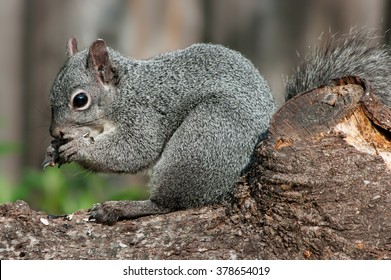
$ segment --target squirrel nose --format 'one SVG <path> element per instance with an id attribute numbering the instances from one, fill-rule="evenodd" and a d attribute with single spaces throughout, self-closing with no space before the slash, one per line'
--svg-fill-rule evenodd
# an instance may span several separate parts
<path id="1" fill-rule="evenodd" d="M 55 126 L 50 126 L 50 133 L 53 138 L 58 138 L 56 139 L 62 138 L 64 134 L 59 127 Z"/>

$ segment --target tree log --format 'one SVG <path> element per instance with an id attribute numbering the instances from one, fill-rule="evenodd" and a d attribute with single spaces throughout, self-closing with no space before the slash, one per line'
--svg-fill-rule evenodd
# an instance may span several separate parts
<path id="1" fill-rule="evenodd" d="M 320 88 L 297 96 L 291 100 L 275 114 L 272 120 L 268 139 L 258 146 L 256 161 L 247 176 L 247 181 L 257 204 L 262 224 L 261 228 L 262 240 L 268 245 L 259 257 L 293 259 L 299 258 L 322 259 L 391 259 L 391 182 L 390 161 L 391 157 L 390 111 L 370 89 L 369 83 L 353 77 L 334 81 L 334 85 Z"/>
<path id="2" fill-rule="evenodd" d="M 273 116 L 267 138 L 257 146 L 250 166 L 237 184 L 232 201 L 223 204 L 118 222 L 115 226 L 105 226 L 86 221 L 89 212 L 80 211 L 67 218 L 49 219 L 45 213 L 33 211 L 22 201 L 0 205 L 0 259 L 391 259 L 391 112 L 372 91 L 368 83 L 356 77 L 349 77 L 333 81 L 330 85 L 300 94 L 290 100 Z"/>

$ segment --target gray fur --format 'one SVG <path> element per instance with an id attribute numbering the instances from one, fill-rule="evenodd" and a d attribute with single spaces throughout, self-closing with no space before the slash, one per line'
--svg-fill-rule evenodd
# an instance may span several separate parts
<path id="1" fill-rule="evenodd" d="M 52 112 L 51 134 L 62 141 L 51 145 L 59 150 L 60 163 L 74 161 L 88 169 L 99 172 L 134 173 L 153 166 L 151 181 L 151 197 L 149 201 L 136 202 L 106 202 L 95 207 L 92 211 L 92 217 L 103 223 L 113 224 L 117 219 L 160 213 L 221 202 L 230 196 L 235 182 L 248 163 L 255 146 L 268 127 L 270 119 L 276 108 L 271 92 L 266 82 L 249 60 L 237 52 L 218 45 L 196 44 L 186 49 L 165 53 L 144 61 L 128 59 L 108 47 L 109 66 L 98 70 L 92 66 L 91 49 L 75 53 L 69 49 L 70 56 L 54 82 L 50 96 Z M 70 105 L 71 95 L 79 89 L 88 92 L 92 99 L 91 106 L 85 110 L 73 110 Z"/>
<path id="2" fill-rule="evenodd" d="M 341 36 L 335 36 L 323 46 L 308 54 L 292 76 L 288 80 L 286 84 L 286 97 L 289 99 L 297 94 L 301 92 L 307 91 L 322 85 L 328 85 L 331 79 L 352 75 L 367 79 L 371 84 L 374 90 L 382 99 L 387 104 L 391 107 L 391 80 L 389 76 L 391 72 L 391 56 L 389 48 L 385 45 L 379 44 L 374 34 L 364 31 L 354 31 L 347 35 Z"/>

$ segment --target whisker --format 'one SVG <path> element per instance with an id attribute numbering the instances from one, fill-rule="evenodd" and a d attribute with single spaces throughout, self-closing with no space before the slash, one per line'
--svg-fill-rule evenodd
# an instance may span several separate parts
<path id="1" fill-rule="evenodd" d="M 73 176 L 76 177 L 83 176 L 83 178 L 89 177 L 88 176 L 93 174 L 93 172 L 91 168 L 87 168 L 89 169 L 81 169 L 74 173 Z"/>

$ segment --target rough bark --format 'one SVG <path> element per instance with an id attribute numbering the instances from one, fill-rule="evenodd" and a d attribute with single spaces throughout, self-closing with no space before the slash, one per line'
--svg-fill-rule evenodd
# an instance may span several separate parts
<path id="1" fill-rule="evenodd" d="M 389 163 L 391 148 L 389 125 L 390 109 L 385 107 L 370 90 L 369 85 L 357 79 L 351 78 L 337 81 L 340 85 L 325 87 L 299 95 L 286 104 L 273 118 L 268 139 L 259 145 L 255 164 L 247 176 L 252 195 L 257 203 L 262 225 L 262 241 L 267 245 L 260 256 L 269 258 L 362 259 L 391 259 L 391 175 Z"/>
<path id="2" fill-rule="evenodd" d="M 0 259 L 391 259 L 391 135 L 390 130 L 391 112 L 370 89 L 366 82 L 354 77 L 335 80 L 332 86 L 322 87 L 299 95 L 287 102 L 273 117 L 267 139 L 258 145 L 253 158 L 253 163 L 238 183 L 234 197 L 230 203 L 119 222 L 113 226 L 104 226 L 82 220 L 89 215 L 84 211 L 76 212 L 71 221 L 61 218 L 48 220 L 48 226 L 42 218 L 47 218 L 47 214 L 31 210 L 25 202 L 8 203 L 0 206 Z"/>

